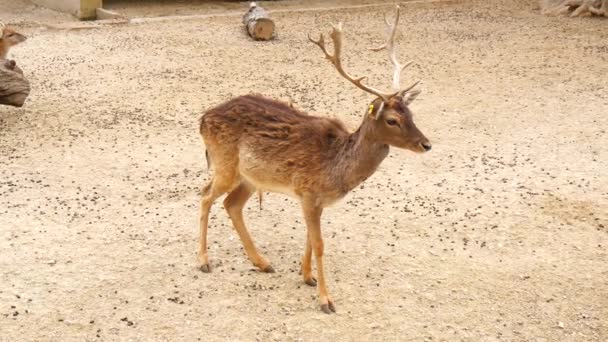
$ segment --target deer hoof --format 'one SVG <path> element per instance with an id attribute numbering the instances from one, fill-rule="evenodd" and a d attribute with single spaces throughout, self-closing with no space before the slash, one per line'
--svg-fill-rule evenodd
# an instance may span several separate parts
<path id="1" fill-rule="evenodd" d="M 317 285 L 317 280 L 313 277 L 312 277 L 308 279 L 305 279 L 304 283 L 312 287 L 316 287 Z"/>
<path id="2" fill-rule="evenodd" d="M 323 304 L 321 305 L 321 309 L 324 313 L 328 314 L 335 313 L 336 311 L 334 304 L 331 301 L 327 303 L 329 304 Z"/>
<path id="3" fill-rule="evenodd" d="M 267 273 L 275 273 L 275 269 L 270 265 L 266 266 L 266 267 L 262 269 L 262 272 Z"/>
<path id="4" fill-rule="evenodd" d="M 200 270 L 204 273 L 209 273 L 211 272 L 211 268 L 210 268 L 209 264 L 205 264 L 201 266 L 200 265 Z"/>

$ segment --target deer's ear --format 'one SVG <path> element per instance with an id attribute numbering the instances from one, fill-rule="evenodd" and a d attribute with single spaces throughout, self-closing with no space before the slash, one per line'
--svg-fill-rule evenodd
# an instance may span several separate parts
<path id="1" fill-rule="evenodd" d="M 411 90 L 413 91 L 409 91 L 402 94 L 402 100 L 405 105 L 408 105 L 412 103 L 421 92 L 420 90 Z"/>
<path id="2" fill-rule="evenodd" d="M 381 117 L 383 112 L 384 108 L 385 105 L 383 101 L 380 101 L 379 104 L 374 102 L 371 103 L 368 108 L 367 115 L 373 119 L 377 120 Z"/>

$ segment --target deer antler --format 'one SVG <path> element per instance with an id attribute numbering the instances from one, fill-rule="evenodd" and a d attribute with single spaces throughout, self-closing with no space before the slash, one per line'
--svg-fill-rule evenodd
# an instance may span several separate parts
<path id="1" fill-rule="evenodd" d="M 309 34 L 308 39 L 313 43 L 320 47 L 326 57 L 335 67 L 340 74 L 341 75 L 359 88 L 367 92 L 375 95 L 383 99 L 384 102 L 388 102 L 390 98 L 397 94 L 397 92 L 388 93 L 366 85 L 361 82 L 367 77 L 365 76 L 359 77 L 357 78 L 347 73 L 343 68 L 341 64 L 342 31 L 342 24 L 341 22 L 337 25 L 333 25 L 330 37 L 332 39 L 334 47 L 334 54 L 332 55 L 328 52 L 326 48 L 323 34 L 320 34 L 320 38 L 317 40 L 313 40 Z"/>
<path id="2" fill-rule="evenodd" d="M 381 51 L 386 49 L 389 55 L 389 59 L 393 65 L 394 69 L 393 74 L 393 89 L 399 93 L 404 93 L 415 87 L 421 80 L 418 80 L 408 87 L 401 89 L 400 86 L 400 76 L 404 69 L 413 63 L 413 60 L 401 65 L 397 58 L 397 52 L 395 46 L 395 39 L 397 32 L 398 22 L 399 24 L 400 9 L 399 5 L 396 5 L 396 11 L 393 24 L 391 25 L 385 13 L 384 19 L 388 35 L 386 43 L 378 47 L 369 49 L 375 52 Z"/>

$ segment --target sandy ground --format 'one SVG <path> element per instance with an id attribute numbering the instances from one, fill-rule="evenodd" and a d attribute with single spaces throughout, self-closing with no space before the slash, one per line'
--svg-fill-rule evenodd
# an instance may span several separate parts
<path id="1" fill-rule="evenodd" d="M 220 1 L 198 0 L 158 0 L 154 1 L 146 0 L 105 0 L 103 6 L 107 9 L 113 10 L 130 17 L 151 17 L 185 15 L 194 15 L 214 13 L 243 13 L 251 1 L 244 1 L 230 0 Z M 395 4 L 394 0 L 333 0 L 329 1 L 325 0 L 271 0 L 269 1 L 254 1 L 260 6 L 270 10 L 282 10 L 310 8 L 348 7 L 381 4 Z M 406 0 L 405 2 L 423 2 L 426 0 Z M 458 0 L 448 0 L 451 1 L 460 1 Z"/>
<path id="2" fill-rule="evenodd" d="M 297 270 L 304 247 L 304 225 L 297 203 L 281 195 L 267 194 L 262 211 L 253 200 L 246 210 L 251 233 L 278 273 L 266 274 L 253 271 L 221 205 L 214 207 L 210 230 L 211 275 L 197 271 L 198 190 L 208 177 L 196 123 L 204 109 L 240 94 L 256 91 L 277 98 L 293 100 L 297 106 L 314 114 L 336 116 L 355 129 L 371 98 L 343 81 L 304 37 L 341 19 L 347 20 L 345 63 L 356 74 L 369 74 L 371 84 L 389 86 L 386 59 L 364 49 L 381 41 L 383 8 L 275 14 L 280 39 L 266 43 L 251 42 L 243 32 L 239 16 L 164 22 L 65 32 L 26 30 L 31 39 L 11 52 L 32 82 L 32 92 L 24 109 L 0 108 L 0 341 L 164 341 L 297 341 L 386 341 L 608 341 L 608 115 L 608 20 L 549 18 L 538 15 L 535 1 L 504 2 L 499 0 L 445 5 L 407 5 L 403 10 L 401 54 L 419 62 L 407 72 L 407 79 L 422 78 L 424 94 L 412 105 L 418 125 L 434 143 L 433 152 L 422 156 L 394 149 L 377 173 L 340 203 L 326 211 L 323 220 L 329 288 L 339 312 L 331 317 L 319 311 L 315 290 L 303 284 Z"/>
<path id="3" fill-rule="evenodd" d="M 13 26 L 17 25 L 17 27 L 26 26 L 40 26 L 36 23 L 45 23 L 50 24 L 76 21 L 77 19 L 69 14 L 57 12 L 44 7 L 39 6 L 27 0 L 0 0 L 0 21 Z"/>

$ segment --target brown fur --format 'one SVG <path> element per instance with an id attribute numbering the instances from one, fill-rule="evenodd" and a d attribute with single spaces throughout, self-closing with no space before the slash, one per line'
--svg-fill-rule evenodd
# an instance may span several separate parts
<path id="1" fill-rule="evenodd" d="M 311 272 L 311 258 L 313 250 L 316 256 L 320 298 L 323 311 L 328 312 L 336 310 L 327 292 L 322 266 L 323 244 L 320 229 L 320 219 L 323 209 L 345 196 L 348 192 L 372 175 L 388 153 L 390 145 L 420 152 L 430 149 L 430 143 L 416 127 L 412 120 L 412 115 L 407 106 L 417 93 L 394 95 L 387 104 L 379 98 L 372 102 L 360 127 L 351 134 L 340 121 L 306 114 L 287 104 L 257 95 L 248 95 L 235 98 L 207 111 L 202 117 L 200 123 L 200 132 L 206 146 L 208 159 L 213 166 L 214 174 L 211 182 L 204 187 L 201 202 L 201 239 L 199 257 L 202 271 L 209 272 L 209 267 L 206 242 L 209 210 L 215 199 L 225 193 L 229 194 L 223 203 L 251 261 L 262 270 L 268 272 L 274 271 L 267 260 L 258 253 L 245 226 L 242 210 L 246 202 L 255 191 L 284 192 L 298 199 L 302 206 L 307 227 L 307 241 L 302 266 L 304 281 L 311 286 L 317 283 Z"/>
<path id="2" fill-rule="evenodd" d="M 238 164 L 240 146 L 247 146 L 247 150 L 251 155 L 250 162 L 246 165 L 247 171 L 256 174 L 264 181 L 288 186 L 293 184 L 297 189 L 325 186 L 321 183 L 334 182 L 329 179 L 309 179 L 308 174 L 313 173 L 318 174 L 324 172 L 330 162 L 335 159 L 340 149 L 348 138 L 348 132 L 340 121 L 311 116 L 294 109 L 287 104 L 257 96 L 250 95 L 237 98 L 208 111 L 201 120 L 201 133 L 206 143 L 213 164 L 221 163 L 218 159 L 223 160 L 224 165 L 228 162 L 224 156 L 218 156 L 213 147 L 215 140 L 222 145 L 221 151 L 232 155 L 230 162 L 233 167 L 244 167 Z M 283 179 L 291 179 L 288 184 L 284 184 Z M 267 170 L 272 166 L 272 171 Z"/>
<path id="3" fill-rule="evenodd" d="M 5 25 L 0 25 L 0 58 L 4 59 L 6 58 L 11 47 L 25 41 L 27 37 L 17 32 L 10 28 L 3 26 Z"/>

